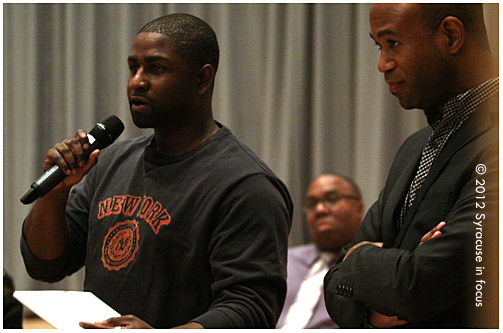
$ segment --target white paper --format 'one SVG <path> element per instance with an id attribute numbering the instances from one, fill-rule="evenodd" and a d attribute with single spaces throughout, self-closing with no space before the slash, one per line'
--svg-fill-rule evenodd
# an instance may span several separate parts
<path id="1" fill-rule="evenodd" d="M 61 329 L 71 329 L 80 328 L 79 323 L 80 321 L 93 323 L 97 321 L 102 321 L 112 317 L 118 317 L 121 315 L 90 292 L 74 291 L 45 291 L 15 291 L 13 296 L 43 319 L 56 328 Z"/>

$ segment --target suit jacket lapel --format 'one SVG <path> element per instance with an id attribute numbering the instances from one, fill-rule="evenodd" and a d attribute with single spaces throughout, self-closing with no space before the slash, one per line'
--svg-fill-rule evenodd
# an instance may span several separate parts
<path id="1" fill-rule="evenodd" d="M 422 148 L 415 151 L 408 152 L 406 161 L 402 165 L 403 169 L 408 171 L 400 173 L 392 188 L 390 189 L 389 196 L 386 201 L 382 219 L 384 221 L 392 221 L 393 225 L 391 228 L 383 228 L 383 239 L 385 247 L 390 246 L 396 241 L 397 231 L 396 225 L 399 218 L 404 199 L 409 189 L 410 185 L 418 167 L 421 158 Z M 429 135 L 426 135 L 423 143 L 422 142 L 423 147 Z M 415 146 L 419 147 L 420 145 Z"/>
<path id="2" fill-rule="evenodd" d="M 490 128 L 492 124 L 489 112 L 485 110 L 489 103 L 493 98 L 491 100 L 484 103 L 480 106 L 478 108 L 449 139 L 433 164 L 426 178 L 417 193 L 413 203 L 409 210 L 402 226 L 397 236 L 395 246 L 398 248 L 411 221 L 414 216 L 418 206 L 431 185 L 436 179 L 446 164 L 455 153 L 464 146 Z"/>

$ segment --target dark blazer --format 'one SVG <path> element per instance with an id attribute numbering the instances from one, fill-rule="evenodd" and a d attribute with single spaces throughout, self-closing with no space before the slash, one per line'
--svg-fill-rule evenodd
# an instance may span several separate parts
<path id="1" fill-rule="evenodd" d="M 396 232 L 396 225 L 405 196 L 418 167 L 422 150 L 431 132 L 430 126 L 421 130 L 407 139 L 396 155 L 384 187 L 377 202 L 370 208 L 355 239 L 342 252 L 335 267 L 328 272 L 325 278 L 325 298 L 327 309 L 332 319 L 342 327 L 362 327 L 367 308 L 372 308 L 380 313 L 408 321 L 410 327 L 465 327 L 470 325 L 476 310 L 476 281 L 481 278 L 476 273 L 476 267 L 486 266 L 490 269 L 491 263 L 475 261 L 476 241 L 483 236 L 475 228 L 482 226 L 486 240 L 489 226 L 497 226 L 498 180 L 498 100 L 497 94 L 481 105 L 477 109 L 449 139 L 432 166 L 411 207 L 400 231 Z M 422 236 L 442 221 L 446 221 L 441 237 L 429 240 L 418 247 Z M 351 253 L 345 262 L 341 262 L 349 248 L 362 241 L 383 242 L 383 249 L 369 244 L 361 246 Z M 497 242 L 485 241 L 482 252 L 497 251 Z M 482 171 L 481 163 L 486 167 L 486 172 Z"/>

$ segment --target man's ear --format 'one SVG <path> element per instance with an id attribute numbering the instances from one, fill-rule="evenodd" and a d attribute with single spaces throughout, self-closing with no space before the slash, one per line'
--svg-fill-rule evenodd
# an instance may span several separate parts
<path id="1" fill-rule="evenodd" d="M 213 66 L 209 64 L 205 64 L 199 71 L 198 75 L 198 79 L 197 90 L 198 94 L 203 95 L 208 92 L 211 88 L 212 87 L 215 75 L 215 70 Z"/>
<path id="2" fill-rule="evenodd" d="M 444 18 L 439 27 L 440 32 L 444 38 L 445 42 L 445 46 L 449 54 L 456 54 L 462 47 L 464 45 L 466 34 L 465 28 L 462 22 L 458 18 L 451 16 L 447 16 L 449 17 Z"/>

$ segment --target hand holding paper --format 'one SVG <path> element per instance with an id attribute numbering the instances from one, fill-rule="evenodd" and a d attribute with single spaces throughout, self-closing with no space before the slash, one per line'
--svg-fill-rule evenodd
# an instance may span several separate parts
<path id="1" fill-rule="evenodd" d="M 39 316 L 57 329 L 71 329 L 80 328 L 79 322 L 96 322 L 105 320 L 112 317 L 118 317 L 121 315 L 90 292 L 70 291 L 15 291 L 13 296 Z"/>

